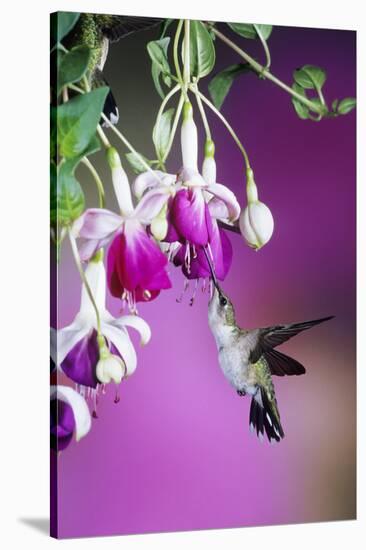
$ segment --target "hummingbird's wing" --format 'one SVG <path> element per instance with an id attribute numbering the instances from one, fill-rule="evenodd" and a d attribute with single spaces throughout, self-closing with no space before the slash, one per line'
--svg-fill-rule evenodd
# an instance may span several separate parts
<path id="1" fill-rule="evenodd" d="M 163 20 L 160 18 L 138 17 L 129 16 L 107 15 L 96 15 L 103 35 L 111 41 L 109 42 L 117 42 L 118 40 L 138 31 L 147 29 L 160 24 Z"/>
<path id="2" fill-rule="evenodd" d="M 298 375 L 305 374 L 306 370 L 304 366 L 296 360 L 274 349 L 268 351 L 263 354 L 267 361 L 272 375 L 280 376 L 291 375 Z"/>
<path id="3" fill-rule="evenodd" d="M 323 318 L 299 323 L 280 325 L 258 329 L 255 345 L 251 351 L 250 356 L 250 363 L 256 363 L 263 354 L 267 352 L 271 352 L 273 348 L 285 342 L 302 331 L 307 330 L 318 324 L 324 322 L 333 318 L 333 316 Z"/>

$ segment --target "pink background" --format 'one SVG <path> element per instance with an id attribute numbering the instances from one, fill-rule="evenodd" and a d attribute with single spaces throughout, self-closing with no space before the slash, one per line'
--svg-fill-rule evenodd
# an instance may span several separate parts
<path id="1" fill-rule="evenodd" d="M 183 287 L 183 275 L 171 266 L 172 288 L 152 303 L 141 305 L 138 312 L 150 323 L 154 338 L 146 348 L 138 349 L 139 361 L 136 373 L 121 386 L 121 402 L 114 404 L 114 388 L 110 387 L 99 402 L 98 415 L 88 436 L 58 456 L 58 524 L 60 537 L 70 537 L 350 519 L 355 517 L 355 166 L 355 114 L 315 123 L 297 119 L 287 95 L 271 84 L 248 74 L 235 84 L 223 109 L 248 149 L 262 200 L 270 206 L 276 223 L 272 241 L 258 254 L 249 249 L 238 235 L 229 235 L 234 248 L 233 266 L 223 286 L 235 304 L 239 324 L 245 328 L 310 319 L 332 314 L 337 318 L 289 341 L 281 349 L 307 366 L 306 376 L 274 379 L 285 437 L 279 445 L 262 444 L 248 432 L 249 399 L 239 398 L 225 380 L 218 366 L 215 344 L 207 324 L 207 294 L 198 293 L 194 307 L 189 306 L 189 292 L 181 304 L 175 302 Z M 276 27 L 270 40 L 274 73 L 290 83 L 293 69 L 308 62 L 327 68 L 326 99 L 355 96 L 355 32 Z M 121 128 L 142 153 L 153 156 L 149 135 L 159 104 L 150 76 L 150 66 L 143 44 L 157 35 L 149 31 L 115 45 L 107 65 L 107 76 L 121 107 Z M 210 117 L 217 153 L 218 179 L 233 189 L 243 205 L 245 188 L 240 155 L 220 122 Z M 65 245 L 59 270 L 59 326 L 64 326 L 72 320 L 79 307 L 80 283 L 68 249 Z M 102 152 L 93 157 L 104 178 L 110 208 L 115 208 L 110 179 Z M 221 45 L 217 44 L 218 69 L 239 61 Z M 96 204 L 95 192 L 88 174 L 80 169 L 79 178 L 88 194 L 89 205 Z M 119 315 L 119 301 L 107 298 L 112 314 Z M 179 167 L 179 147 L 168 166 L 172 171 Z M 257 44 L 247 42 L 248 50 L 261 57 Z"/>

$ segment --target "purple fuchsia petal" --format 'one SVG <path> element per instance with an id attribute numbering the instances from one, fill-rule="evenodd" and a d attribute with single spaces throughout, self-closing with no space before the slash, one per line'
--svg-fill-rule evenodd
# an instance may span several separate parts
<path id="1" fill-rule="evenodd" d="M 56 398 L 53 398 L 50 403 L 50 440 L 51 448 L 56 451 L 64 450 L 70 444 L 75 428 L 75 420 L 73 410 L 69 404 Z"/>
<path id="2" fill-rule="evenodd" d="M 108 252 L 108 282 L 112 294 L 121 296 L 124 290 L 131 292 L 135 292 L 135 301 L 150 300 L 157 295 L 155 291 L 170 288 L 171 284 L 170 280 L 165 270 L 167 263 L 167 258 L 153 240 L 147 235 L 146 231 L 140 223 L 136 220 L 131 219 L 125 222 L 123 232 L 116 236 Z M 121 289 L 122 293 L 117 294 Z"/>
<path id="3" fill-rule="evenodd" d="M 64 373 L 72 380 L 80 385 L 95 388 L 99 382 L 96 376 L 96 366 L 99 360 L 99 350 L 97 340 L 97 331 L 94 329 L 89 332 L 87 336 L 80 340 L 70 351 L 62 362 L 60 366 Z M 112 342 L 106 341 L 111 352 L 116 355 L 122 357 Z"/>
<path id="4" fill-rule="evenodd" d="M 93 329 L 71 349 L 62 362 L 60 366 L 63 371 L 70 379 L 79 384 L 94 388 L 97 386 L 98 382 L 96 375 L 96 365 L 99 359 L 99 350 L 97 340 L 97 332 Z"/>
<path id="5" fill-rule="evenodd" d="M 186 189 L 180 189 L 177 193 L 172 204 L 171 211 L 171 219 L 175 228 L 181 237 L 187 241 L 195 245 L 206 245 L 208 241 L 211 222 L 211 218 L 201 190 L 200 188 L 190 188 Z"/>

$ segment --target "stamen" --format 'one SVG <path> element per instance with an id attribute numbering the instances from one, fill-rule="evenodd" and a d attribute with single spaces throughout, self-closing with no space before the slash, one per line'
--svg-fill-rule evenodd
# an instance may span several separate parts
<path id="1" fill-rule="evenodd" d="M 114 401 L 115 404 L 119 403 L 120 399 L 119 390 L 119 386 L 117 386 L 116 389 Z"/>
<path id="2" fill-rule="evenodd" d="M 195 281 L 195 284 L 193 294 L 190 300 L 190 306 L 193 306 L 197 290 L 199 281 L 197 278 Z"/>
<path id="3" fill-rule="evenodd" d="M 151 292 L 149 290 L 145 289 L 143 292 L 143 296 L 146 301 L 147 299 L 147 301 L 151 299 Z"/>
<path id="4" fill-rule="evenodd" d="M 179 303 L 181 303 L 183 299 L 184 294 L 185 294 L 189 287 L 189 280 L 187 279 L 185 279 L 183 289 L 179 298 L 176 298 L 176 302 Z"/>
<path id="5" fill-rule="evenodd" d="M 189 243 L 186 244 L 185 258 L 184 262 L 188 273 L 190 273 L 190 272 L 191 252 Z"/>
<path id="6" fill-rule="evenodd" d="M 205 293 L 207 288 L 207 279 L 205 278 L 203 279 L 202 280 L 202 285 L 201 289 L 202 293 Z"/>
<path id="7" fill-rule="evenodd" d="M 195 245 L 192 245 L 192 255 L 193 259 L 196 259 L 197 257 L 197 253 Z"/>

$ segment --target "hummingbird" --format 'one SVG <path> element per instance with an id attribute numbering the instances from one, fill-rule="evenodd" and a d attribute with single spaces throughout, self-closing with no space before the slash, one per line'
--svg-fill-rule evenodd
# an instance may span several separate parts
<path id="1" fill-rule="evenodd" d="M 103 74 L 103 69 L 108 55 L 109 45 L 136 32 L 148 29 L 162 22 L 162 19 L 155 18 L 126 16 L 85 13 L 81 13 L 79 18 L 75 26 L 63 41 L 66 48 L 71 48 L 77 46 L 84 45 L 90 48 L 91 54 L 87 74 L 88 83 L 92 89 L 102 86 L 108 85 Z M 119 119 L 119 110 L 111 90 L 106 99 L 103 112 L 108 119 L 112 124 L 116 124 Z M 108 124 L 103 121 L 102 125 Z"/>
<path id="2" fill-rule="evenodd" d="M 209 325 L 216 342 L 220 366 L 225 376 L 234 388 L 239 396 L 251 396 L 251 402 L 249 420 L 251 432 L 255 431 L 262 442 L 265 432 L 270 443 L 279 442 L 284 436 L 272 376 L 300 375 L 305 373 L 305 367 L 296 360 L 274 349 L 294 336 L 317 325 L 333 318 L 333 316 L 297 323 L 287 324 L 282 324 L 249 330 L 242 329 L 236 323 L 234 306 L 228 297 L 219 286 L 207 251 L 204 249 L 211 272 L 214 288 L 208 309 L 208 317 Z"/>

